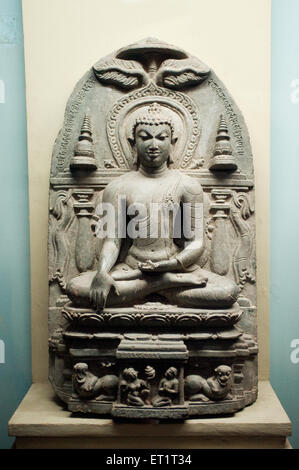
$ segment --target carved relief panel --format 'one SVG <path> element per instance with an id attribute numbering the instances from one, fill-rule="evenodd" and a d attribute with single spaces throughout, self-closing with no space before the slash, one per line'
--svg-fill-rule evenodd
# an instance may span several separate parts
<path id="1" fill-rule="evenodd" d="M 68 405 L 70 410 L 109 414 L 119 417 L 174 419 L 206 414 L 234 412 L 253 402 L 257 394 L 257 379 L 254 188 L 252 155 L 248 133 L 242 116 L 231 96 L 213 71 L 199 60 L 181 49 L 152 38 L 148 38 L 118 51 L 97 62 L 77 84 L 67 104 L 63 126 L 55 142 L 51 164 L 49 222 L 49 317 L 50 379 L 57 393 Z M 186 240 L 172 238 L 133 241 L 125 228 L 125 236 L 108 245 L 105 238 L 98 235 L 105 222 L 102 204 L 124 194 L 133 203 L 156 201 L 170 207 L 187 203 L 192 227 L 202 229 L 201 246 L 196 255 L 188 256 Z M 153 182 L 154 171 L 144 172 L 142 152 L 147 140 L 168 139 L 171 150 L 166 163 L 161 166 L 161 184 Z M 152 162 L 161 155 L 162 142 L 158 150 L 148 151 Z M 127 211 L 121 225 L 127 227 L 131 216 Z M 144 217 L 139 223 L 150 227 L 150 218 Z M 162 134 L 149 133 L 160 126 Z M 201 217 L 194 209 L 201 206 Z M 144 144 L 136 145 L 137 138 Z"/>

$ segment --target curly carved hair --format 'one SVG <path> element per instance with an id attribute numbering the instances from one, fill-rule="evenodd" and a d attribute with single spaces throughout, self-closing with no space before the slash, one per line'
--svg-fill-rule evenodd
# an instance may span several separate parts
<path id="1" fill-rule="evenodd" d="M 170 126 L 172 136 L 174 135 L 175 131 L 173 122 L 170 115 L 167 111 L 167 108 L 163 107 L 158 103 L 154 102 L 149 105 L 146 111 L 142 110 L 135 119 L 131 132 L 131 139 L 135 141 L 135 133 L 136 129 L 139 124 L 153 125 L 157 125 L 166 124 Z"/>

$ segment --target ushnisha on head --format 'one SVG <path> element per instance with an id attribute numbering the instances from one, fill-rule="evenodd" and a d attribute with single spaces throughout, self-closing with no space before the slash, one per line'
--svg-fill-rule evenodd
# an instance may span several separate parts
<path id="1" fill-rule="evenodd" d="M 134 162 L 138 168 L 140 164 L 147 168 L 158 168 L 162 166 L 167 162 L 168 164 L 173 163 L 171 156 L 173 146 L 176 142 L 175 130 L 170 111 L 165 107 L 157 103 L 152 103 L 145 109 L 140 110 L 135 119 L 129 139 L 134 152 Z"/>
<path id="2" fill-rule="evenodd" d="M 174 126 L 169 110 L 166 107 L 162 106 L 158 103 L 154 102 L 149 105 L 146 109 L 142 108 L 139 113 L 136 117 L 133 125 L 130 138 L 134 139 L 135 133 L 137 126 L 142 124 L 147 125 L 151 125 L 156 126 L 162 124 L 169 125 L 171 129 L 171 133 L 173 137 L 175 133 Z"/>

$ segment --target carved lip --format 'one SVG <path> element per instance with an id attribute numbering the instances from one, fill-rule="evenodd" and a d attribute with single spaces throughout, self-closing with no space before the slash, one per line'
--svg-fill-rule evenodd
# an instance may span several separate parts
<path id="1" fill-rule="evenodd" d="M 161 155 L 161 152 L 159 151 L 149 151 L 145 153 L 151 158 L 154 159 Z"/>

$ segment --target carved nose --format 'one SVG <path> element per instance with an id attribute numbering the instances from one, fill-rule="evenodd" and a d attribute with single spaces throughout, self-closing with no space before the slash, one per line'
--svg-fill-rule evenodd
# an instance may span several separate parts
<path id="1" fill-rule="evenodd" d="M 154 139 L 151 141 L 150 148 L 152 149 L 156 149 L 157 148 L 157 144 L 156 139 Z"/>

